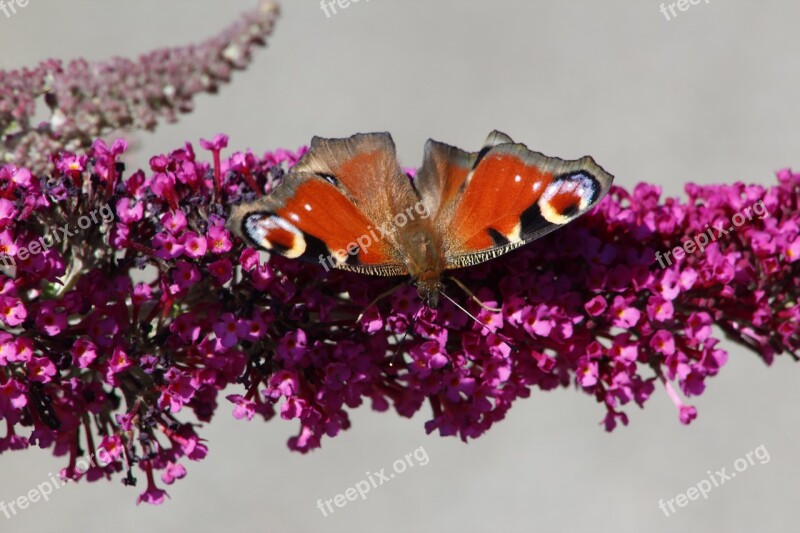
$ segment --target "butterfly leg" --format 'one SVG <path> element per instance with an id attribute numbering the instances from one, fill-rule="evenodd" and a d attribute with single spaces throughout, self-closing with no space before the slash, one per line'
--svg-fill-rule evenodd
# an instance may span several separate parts
<path id="1" fill-rule="evenodd" d="M 500 312 L 503 310 L 500 308 L 496 308 L 488 306 L 479 300 L 468 288 L 464 283 L 452 276 L 448 274 L 447 278 L 453 281 L 474 301 L 484 309 L 493 312 Z"/>
<path id="2" fill-rule="evenodd" d="M 355 323 L 360 323 L 362 319 L 368 310 L 375 305 L 381 300 L 389 296 L 395 292 L 400 288 L 408 284 L 406 283 L 401 283 L 382 293 L 372 300 L 369 304 L 358 316 Z"/>

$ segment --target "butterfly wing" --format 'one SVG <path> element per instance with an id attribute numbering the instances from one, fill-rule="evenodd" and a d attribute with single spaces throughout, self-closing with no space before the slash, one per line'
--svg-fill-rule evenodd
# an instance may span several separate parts
<path id="1" fill-rule="evenodd" d="M 458 268 L 475 264 L 491 259 L 555 230 L 588 211 L 607 193 L 614 178 L 588 157 L 572 161 L 548 157 L 528 149 L 525 145 L 513 143 L 509 137 L 499 132 L 492 132 L 481 152 L 471 154 L 430 141 L 424 162 L 415 183 L 425 200 L 436 203 L 432 208 L 434 225 L 442 230 L 447 269 Z"/>
<path id="2" fill-rule="evenodd" d="M 394 144 L 389 133 L 357 134 L 347 139 L 312 139 L 310 150 L 288 173 L 281 184 L 270 194 L 250 203 L 234 206 L 229 221 L 229 227 L 253 246 L 291 258 L 331 265 L 336 268 L 378 275 L 403 275 L 408 273 L 403 261 L 401 250 L 391 229 L 392 215 L 407 210 L 419 199 L 397 162 Z"/>

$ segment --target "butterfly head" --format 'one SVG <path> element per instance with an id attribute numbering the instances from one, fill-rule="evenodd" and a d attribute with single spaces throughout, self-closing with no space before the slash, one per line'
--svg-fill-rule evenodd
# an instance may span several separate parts
<path id="1" fill-rule="evenodd" d="M 418 291 L 418 295 L 426 306 L 433 309 L 437 308 L 439 304 L 439 298 L 443 285 L 439 279 L 421 280 L 417 281 L 416 286 Z"/>

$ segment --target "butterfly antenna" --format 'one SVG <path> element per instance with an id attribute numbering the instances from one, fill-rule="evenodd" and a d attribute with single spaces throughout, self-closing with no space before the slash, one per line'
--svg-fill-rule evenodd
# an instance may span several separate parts
<path id="1" fill-rule="evenodd" d="M 360 323 L 366 312 L 381 300 L 391 295 L 401 287 L 402 287 L 406 284 L 402 283 L 382 293 L 375 298 L 370 303 L 358 316 L 355 323 Z"/>
<path id="2" fill-rule="evenodd" d="M 517 353 L 519 351 L 515 344 L 509 341 L 505 336 L 500 334 L 497 330 L 492 328 L 473 315 L 469 311 L 454 300 L 441 290 L 439 290 L 439 293 L 474 321 L 484 327 L 485 329 L 499 338 L 513 350 Z"/>
<path id="3" fill-rule="evenodd" d="M 501 312 L 503 309 L 488 306 L 479 300 L 476 295 L 470 291 L 468 287 L 459 280 L 451 275 L 447 278 L 453 281 L 474 301 L 483 308 L 491 312 Z"/>

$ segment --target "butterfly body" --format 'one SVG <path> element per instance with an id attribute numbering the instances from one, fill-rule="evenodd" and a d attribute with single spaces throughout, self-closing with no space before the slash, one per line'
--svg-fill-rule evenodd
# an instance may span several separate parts
<path id="1" fill-rule="evenodd" d="M 407 275 L 412 278 L 425 305 L 437 307 L 444 270 L 465 267 L 489 260 L 557 229 L 592 208 L 607 192 L 614 178 L 588 157 L 572 161 L 547 157 L 511 140 L 507 135 L 492 131 L 481 151 L 472 153 L 431 140 L 426 144 L 423 164 L 412 182 L 397 163 L 394 145 L 388 133 L 358 134 L 346 139 L 312 139 L 310 150 L 289 172 L 274 192 L 253 202 L 234 206 L 228 223 L 232 230 L 258 248 L 330 267 L 373 275 L 392 276 Z"/>

